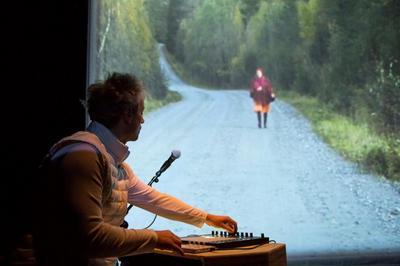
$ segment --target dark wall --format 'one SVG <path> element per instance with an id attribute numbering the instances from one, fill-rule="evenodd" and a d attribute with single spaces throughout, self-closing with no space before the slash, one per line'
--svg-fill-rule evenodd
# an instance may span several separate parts
<path id="1" fill-rule="evenodd" d="M 60 138 L 85 127 L 85 110 L 78 100 L 85 99 L 88 20 L 88 1 L 74 1 L 58 0 L 56 1 L 11 1 L 4 11 L 6 20 L 3 24 L 3 44 L 5 44 L 3 66 L 7 70 L 3 73 L 2 92 L 2 129 L 5 146 L 3 153 L 6 158 L 2 164 L 4 170 L 1 179 L 1 206 L 2 215 L 1 236 L 2 242 L 0 257 L 7 253 L 23 233 L 30 232 L 32 211 L 30 207 L 32 191 L 36 176 L 36 169 L 42 158 L 53 143 Z"/>

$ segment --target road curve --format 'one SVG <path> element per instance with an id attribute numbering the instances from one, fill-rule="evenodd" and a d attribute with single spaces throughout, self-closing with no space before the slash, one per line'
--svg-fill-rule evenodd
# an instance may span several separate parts
<path id="1" fill-rule="evenodd" d="M 144 181 L 148 182 L 174 149 L 181 149 L 182 155 L 160 178 L 160 182 L 153 185 L 159 190 L 175 196 L 195 206 L 215 214 L 227 214 L 239 221 L 239 231 L 265 234 L 276 241 L 286 243 L 288 255 L 301 254 L 400 250 L 400 193 L 397 185 L 361 171 L 353 164 L 346 161 L 324 143 L 312 130 L 309 122 L 290 105 L 278 99 L 272 106 L 267 129 L 258 129 L 251 101 L 246 91 L 228 90 L 205 90 L 187 85 L 175 75 L 162 55 L 160 62 L 169 81 L 169 88 L 182 94 L 184 99 L 178 103 L 170 104 L 147 115 L 139 140 L 130 144 L 131 156 L 126 160 Z M 152 229 L 170 229 L 179 236 L 211 232 L 212 228 L 205 226 L 201 229 L 177 222 L 158 217 Z M 153 215 L 134 207 L 127 218 L 132 228 L 143 228 L 152 220 Z"/>

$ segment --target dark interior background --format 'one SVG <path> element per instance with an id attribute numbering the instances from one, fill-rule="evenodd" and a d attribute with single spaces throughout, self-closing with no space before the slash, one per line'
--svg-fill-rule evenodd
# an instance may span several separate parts
<path id="1" fill-rule="evenodd" d="M 59 139 L 85 127 L 85 111 L 79 100 L 85 98 L 85 89 L 87 85 L 87 68 L 88 10 L 90 0 L 72 1 L 64 0 L 42 1 L 9 1 L 3 11 L 2 17 L 3 23 L 2 53 L 1 112 L 1 130 L 3 136 L 1 190 L 0 258 L 7 257 L 23 236 L 31 231 L 31 218 L 34 214 L 31 208 L 32 188 L 35 182 L 37 166 L 53 143 Z M 61 227 L 64 221 L 53 221 Z M 50 213 L 48 218 L 52 219 Z"/>
<path id="2" fill-rule="evenodd" d="M 88 12 L 89 0 L 79 1 L 11 1 L 3 11 L 5 20 L 3 24 L 3 59 L 2 106 L 2 124 L 3 138 L 5 145 L 2 163 L 5 169 L 1 179 L 1 199 L 2 209 L 1 242 L 0 257 L 6 257 L 17 243 L 22 235 L 30 231 L 32 210 L 30 206 L 32 194 L 32 187 L 35 181 L 36 170 L 41 160 L 53 143 L 60 138 L 85 127 L 85 111 L 79 100 L 85 99 L 87 50 Z M 62 221 L 53 221 L 59 223 L 62 228 Z"/>

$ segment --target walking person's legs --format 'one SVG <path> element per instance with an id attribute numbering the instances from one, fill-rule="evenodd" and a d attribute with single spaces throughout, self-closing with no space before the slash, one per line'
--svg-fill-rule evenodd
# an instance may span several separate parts
<path id="1" fill-rule="evenodd" d="M 268 127 L 267 126 L 267 124 L 268 112 L 264 112 L 263 114 L 264 128 Z"/>
<path id="2" fill-rule="evenodd" d="M 258 127 L 261 128 L 261 112 L 258 111 L 257 114 L 258 123 Z"/>

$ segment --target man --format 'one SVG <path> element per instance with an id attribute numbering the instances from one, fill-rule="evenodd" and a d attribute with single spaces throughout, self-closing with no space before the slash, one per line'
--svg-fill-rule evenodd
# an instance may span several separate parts
<path id="1" fill-rule="evenodd" d="M 91 122 L 86 131 L 78 132 L 61 140 L 53 146 L 43 163 L 41 178 L 38 183 L 36 206 L 35 240 L 38 263 L 44 265 L 115 265 L 117 257 L 152 251 L 154 248 L 167 249 L 183 254 L 180 238 L 168 230 L 162 231 L 125 229 L 121 227 L 129 203 L 165 217 L 201 227 L 204 223 L 233 232 L 237 230 L 237 223 L 229 217 L 210 214 L 189 205 L 171 196 L 159 192 L 141 181 L 124 161 L 129 156 L 127 141 L 137 141 L 143 123 L 144 99 L 144 90 L 141 83 L 132 75 L 114 73 L 104 81 L 90 86 L 87 107 Z"/>

